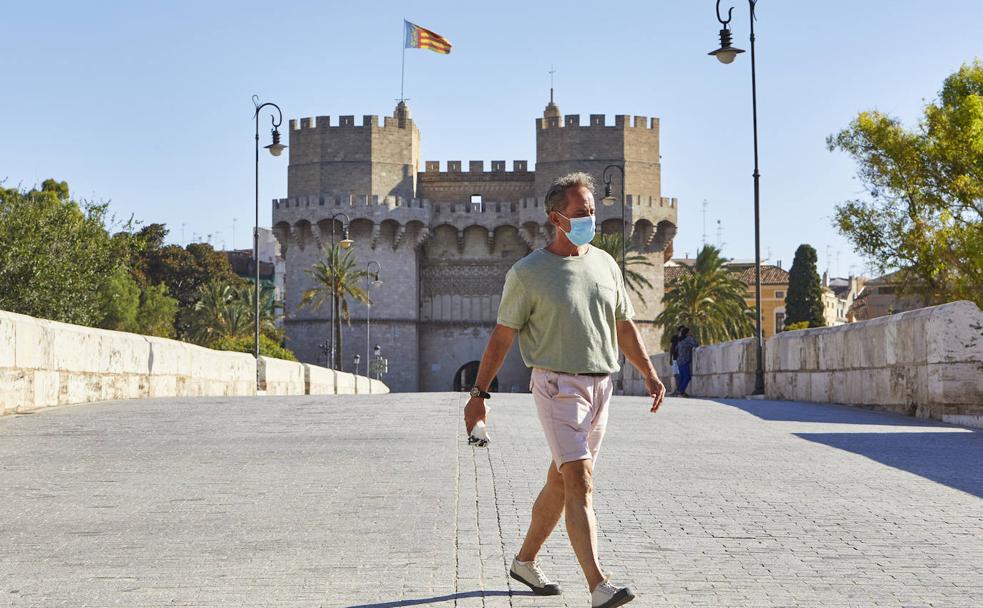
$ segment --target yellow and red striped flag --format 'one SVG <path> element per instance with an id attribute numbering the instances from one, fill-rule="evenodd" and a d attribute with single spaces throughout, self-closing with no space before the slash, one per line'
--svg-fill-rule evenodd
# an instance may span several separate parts
<path id="1" fill-rule="evenodd" d="M 452 46 L 449 40 L 432 31 L 412 23 L 408 21 L 404 20 L 405 28 L 405 41 L 404 48 L 418 48 L 431 50 L 438 53 L 445 54 L 449 54 L 451 50 Z"/>

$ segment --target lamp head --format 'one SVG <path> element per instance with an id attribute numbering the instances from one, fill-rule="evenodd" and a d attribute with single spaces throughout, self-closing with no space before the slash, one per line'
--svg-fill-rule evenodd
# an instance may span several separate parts
<path id="1" fill-rule="evenodd" d="M 726 64 L 732 63 L 738 54 L 745 52 L 744 50 L 732 46 L 732 38 L 731 31 L 725 26 L 720 32 L 720 47 L 707 55 L 715 56 L 721 63 Z"/>
<path id="2" fill-rule="evenodd" d="M 350 239 L 346 237 L 342 239 L 339 243 L 339 246 L 343 249 L 349 249 L 354 243 L 354 241 Z"/>
<path id="3" fill-rule="evenodd" d="M 383 281 L 380 279 L 379 274 L 377 271 L 375 274 L 374 272 L 374 277 L 372 283 L 373 286 L 378 287 L 383 285 Z"/>
<path id="4" fill-rule="evenodd" d="M 602 198 L 602 202 L 605 206 L 609 206 L 614 205 L 617 201 L 612 194 L 611 180 L 605 181 L 604 197 Z"/>
<path id="5" fill-rule="evenodd" d="M 271 155 L 277 157 L 281 155 L 283 151 L 287 146 L 280 143 L 280 133 L 275 127 L 272 131 L 272 143 L 264 148 L 268 149 Z"/>
<path id="6" fill-rule="evenodd" d="M 377 357 L 381 355 L 381 346 L 377 344 L 374 348 L 374 355 L 377 356 Z"/>
<path id="7" fill-rule="evenodd" d="M 360 363 L 360 356 L 359 354 L 355 354 L 353 358 L 353 363 L 357 364 Z"/>

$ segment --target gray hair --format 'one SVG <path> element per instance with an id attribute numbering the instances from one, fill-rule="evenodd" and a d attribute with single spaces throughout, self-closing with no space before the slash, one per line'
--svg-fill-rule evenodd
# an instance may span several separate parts
<path id="1" fill-rule="evenodd" d="M 565 209 L 567 203 L 566 198 L 566 193 L 570 188 L 579 187 L 585 187 L 593 193 L 595 186 L 594 179 L 588 174 L 584 172 L 575 172 L 556 178 L 551 184 L 545 197 L 545 212 L 548 214 L 553 211 L 561 211 Z"/>

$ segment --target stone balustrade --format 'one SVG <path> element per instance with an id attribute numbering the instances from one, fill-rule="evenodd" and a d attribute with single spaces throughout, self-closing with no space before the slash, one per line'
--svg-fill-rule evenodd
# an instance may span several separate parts
<path id="1" fill-rule="evenodd" d="M 983 312 L 972 302 L 960 301 L 841 326 L 783 332 L 768 338 L 765 344 L 765 397 L 778 400 L 826 402 L 867 407 L 983 428 Z M 693 379 L 687 391 L 693 397 L 742 397 L 753 393 L 756 358 L 753 338 L 699 347 L 694 353 Z M 644 395 L 644 385 L 633 368 L 625 374 L 626 394 Z M 672 377 L 666 353 L 652 357 L 659 374 L 668 385 Z"/>
<path id="2" fill-rule="evenodd" d="M 295 362 L 261 357 L 259 367 L 251 354 L 214 350 L 179 341 L 61 323 L 8 312 L 0 311 L 0 415 L 25 412 L 46 407 L 106 400 L 163 397 L 257 395 L 257 380 L 265 394 L 281 395 L 382 393 L 389 390 L 383 382 Z"/>

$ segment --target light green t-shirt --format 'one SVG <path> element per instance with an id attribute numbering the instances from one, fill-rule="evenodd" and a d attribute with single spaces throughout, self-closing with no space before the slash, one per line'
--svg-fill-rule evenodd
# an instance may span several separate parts
<path id="1" fill-rule="evenodd" d="M 516 262 L 507 273 L 497 319 L 499 324 L 518 330 L 520 351 L 526 366 L 571 373 L 607 372 L 612 373 L 619 371 L 616 321 L 631 319 L 635 313 L 626 292 L 618 265 L 608 253 L 591 246 L 584 255 L 563 257 L 539 248 Z"/>

